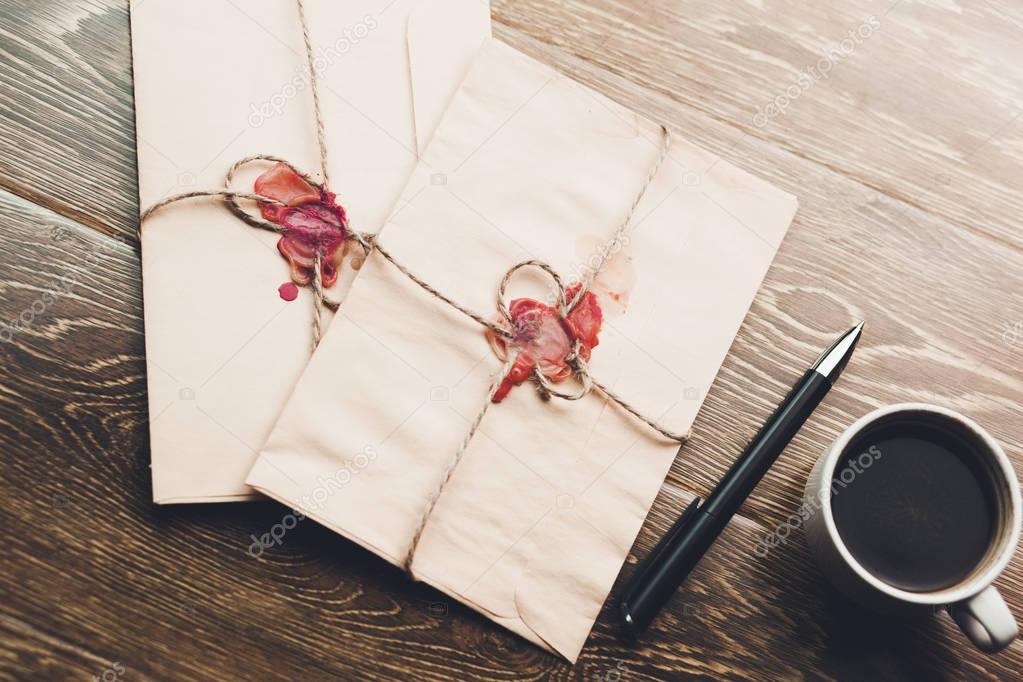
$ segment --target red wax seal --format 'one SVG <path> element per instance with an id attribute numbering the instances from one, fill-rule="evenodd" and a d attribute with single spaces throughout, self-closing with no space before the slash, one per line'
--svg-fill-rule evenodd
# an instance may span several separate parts
<path id="1" fill-rule="evenodd" d="M 512 388 L 525 382 L 536 368 L 552 383 L 561 383 L 571 376 L 572 370 L 565 359 L 572 352 L 575 342 L 579 341 L 579 355 L 585 362 L 590 359 L 592 349 L 598 345 L 603 316 L 596 296 L 588 290 L 567 317 L 561 317 L 557 308 L 533 299 L 525 298 L 513 300 L 508 308 L 513 337 L 508 339 L 488 331 L 488 337 L 497 355 L 503 360 L 507 359 L 509 346 L 519 352 L 513 367 L 494 395 L 493 402 L 500 402 Z M 576 284 L 566 290 L 566 298 L 571 301 L 582 285 Z"/>
<path id="2" fill-rule="evenodd" d="M 290 265 L 292 282 L 298 286 L 308 286 L 312 280 L 316 254 L 321 256 L 321 275 L 323 287 L 328 289 L 337 281 L 339 268 L 344 256 L 348 222 L 344 209 L 336 203 L 336 194 L 313 186 L 286 163 L 277 163 L 256 179 L 254 189 L 257 194 L 282 202 L 285 206 L 261 204 L 261 213 L 265 219 L 286 229 L 278 242 L 278 250 Z"/>

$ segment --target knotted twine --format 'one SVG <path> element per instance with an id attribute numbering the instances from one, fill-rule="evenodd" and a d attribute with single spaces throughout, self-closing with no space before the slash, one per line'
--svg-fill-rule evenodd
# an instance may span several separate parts
<path id="1" fill-rule="evenodd" d="M 525 267 L 539 268 L 553 280 L 558 315 L 563 323 L 590 289 L 612 254 L 621 249 L 624 238 L 646 193 L 667 157 L 671 142 L 670 130 L 662 126 L 662 144 L 657 158 L 629 209 L 605 248 L 601 249 L 596 264 L 585 272 L 577 290 L 569 301 L 563 279 L 551 265 L 538 259 L 525 260 L 511 267 L 502 278 L 497 291 L 496 303 L 502 324 L 490 320 L 445 295 L 412 272 L 382 246 L 375 235 L 347 229 L 343 238 L 355 240 L 362 248 L 366 256 L 375 251 L 406 277 L 427 293 L 508 341 L 514 340 L 515 332 L 512 317 L 504 300 L 507 287 L 514 274 Z M 234 215 L 251 226 L 283 234 L 288 229 L 245 211 L 238 200 L 252 201 L 259 205 L 286 206 L 283 202 L 257 193 L 231 190 L 231 185 L 236 172 L 246 165 L 257 162 L 281 163 L 287 166 L 322 194 L 329 184 L 328 157 L 312 44 L 303 0 L 295 0 L 304 44 L 314 111 L 322 183 L 301 171 L 284 159 L 266 154 L 248 156 L 235 163 L 226 173 L 224 189 L 192 191 L 167 197 L 151 206 L 140 215 L 139 237 L 143 222 L 158 209 L 183 200 L 207 197 L 222 197 Z M 581 386 L 576 393 L 561 391 L 546 377 L 535 362 L 531 375 L 540 396 L 545 400 L 555 397 L 571 401 L 580 400 L 595 389 L 633 416 L 667 439 L 682 444 L 690 438 L 691 432 L 676 433 L 647 417 L 611 389 L 594 378 L 581 354 L 581 341 L 574 338 L 572 348 L 564 361 Z M 412 564 L 423 533 L 442 493 L 465 453 L 493 402 L 494 396 L 513 368 L 520 352 L 508 345 L 505 361 L 490 388 L 485 401 L 473 419 L 466 434 L 432 491 L 408 546 L 403 563 L 405 571 L 415 580 Z M 313 350 L 322 338 L 323 308 L 337 310 L 340 304 L 327 297 L 323 290 L 321 269 L 322 253 L 316 249 L 313 267 Z"/>

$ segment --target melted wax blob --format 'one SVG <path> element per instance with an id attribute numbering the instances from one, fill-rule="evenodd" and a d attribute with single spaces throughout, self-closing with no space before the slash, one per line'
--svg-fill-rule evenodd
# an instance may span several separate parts
<path id="1" fill-rule="evenodd" d="M 282 300 L 289 302 L 294 301 L 298 295 L 298 286 L 292 282 L 286 282 L 280 286 L 278 290 Z"/>
<path id="2" fill-rule="evenodd" d="M 256 179 L 254 188 L 256 193 L 281 202 L 286 206 L 267 204 L 261 205 L 261 213 L 265 219 L 286 229 L 278 242 L 278 250 L 290 265 L 292 282 L 299 287 L 308 286 L 312 280 L 316 254 L 321 256 L 321 278 L 324 289 L 333 286 L 338 277 L 338 270 L 344 257 L 348 224 L 345 210 L 336 203 L 336 195 L 324 189 L 320 190 L 312 185 L 285 163 L 277 163 Z M 280 295 L 284 298 L 283 287 Z"/>
<path id="3" fill-rule="evenodd" d="M 509 340 L 489 332 L 489 339 L 496 354 L 503 360 L 507 359 L 509 345 L 519 351 L 515 364 L 494 395 L 493 402 L 499 402 L 505 398 L 512 388 L 525 382 L 536 367 L 551 383 L 559 383 L 571 377 L 572 371 L 566 360 L 577 340 L 580 344 L 579 355 L 585 361 L 589 361 L 592 349 L 598 345 L 603 316 L 596 296 L 588 290 L 566 318 L 561 317 L 556 308 L 536 300 L 526 298 L 513 300 L 509 308 L 514 337 Z M 566 289 L 566 299 L 571 300 L 580 289 L 578 284 Z"/>

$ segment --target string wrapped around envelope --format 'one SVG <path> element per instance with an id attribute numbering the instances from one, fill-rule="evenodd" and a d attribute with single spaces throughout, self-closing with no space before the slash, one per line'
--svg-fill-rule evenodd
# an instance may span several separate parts
<path id="1" fill-rule="evenodd" d="M 492 404 L 499 403 L 513 386 L 531 380 L 542 399 L 580 400 L 595 390 L 666 439 L 684 444 L 691 433 L 676 433 L 648 417 L 590 374 L 588 363 L 601 323 L 601 312 L 591 288 L 612 255 L 620 250 L 639 206 L 669 153 L 671 133 L 662 126 L 662 144 L 648 176 L 605 248 L 601 249 L 596 263 L 586 271 L 580 282 L 567 286 L 553 266 L 536 259 L 520 262 L 506 271 L 497 288 L 497 322 L 458 303 L 416 275 L 389 252 L 376 236 L 352 230 L 345 211 L 329 188 L 328 157 L 313 52 L 303 0 L 296 0 L 309 70 L 322 182 L 303 172 L 284 159 L 264 153 L 240 159 L 227 171 L 224 189 L 201 190 L 170 196 L 152 205 L 140 215 L 140 227 L 156 210 L 186 199 L 221 197 L 235 216 L 251 226 L 281 234 L 277 249 L 289 261 L 293 285 L 313 288 L 312 338 L 314 350 L 323 335 L 323 309 L 338 310 L 339 304 L 324 293 L 336 280 L 349 244 L 355 241 L 368 257 L 374 251 L 425 292 L 483 326 L 497 355 L 504 361 L 470 427 L 433 488 L 410 541 L 402 564 L 413 579 L 412 563 L 424 531 L 441 496 Z M 537 268 L 552 278 L 552 302 L 517 299 L 506 305 L 505 293 L 514 275 L 523 268 Z M 253 193 L 231 189 L 235 175 L 241 168 L 258 163 L 273 164 L 256 179 Z M 553 336 L 557 355 L 553 357 L 537 344 Z M 572 377 L 580 385 L 574 393 L 557 386 Z M 260 216 L 251 214 L 239 202 L 252 201 L 259 207 Z"/>

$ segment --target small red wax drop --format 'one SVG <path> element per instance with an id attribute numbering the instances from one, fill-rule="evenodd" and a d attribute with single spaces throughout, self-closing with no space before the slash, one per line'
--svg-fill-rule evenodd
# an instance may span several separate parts
<path id="1" fill-rule="evenodd" d="M 292 282 L 286 282 L 280 286 L 278 290 L 281 298 L 285 301 L 294 301 L 298 295 L 298 286 Z"/>

